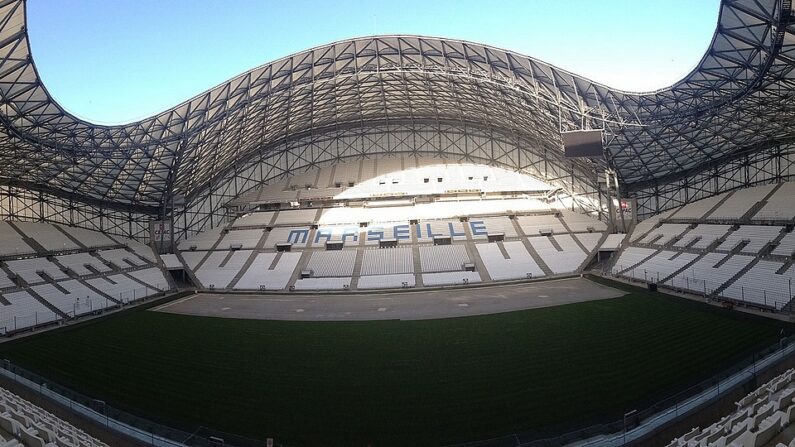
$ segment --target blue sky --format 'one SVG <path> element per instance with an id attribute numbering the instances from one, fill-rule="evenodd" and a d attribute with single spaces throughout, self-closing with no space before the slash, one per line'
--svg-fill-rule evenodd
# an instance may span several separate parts
<path id="1" fill-rule="evenodd" d="M 52 95 L 71 113 L 97 123 L 123 123 L 140 119 L 167 109 L 253 67 L 308 48 L 346 38 L 377 34 L 417 34 L 458 38 L 496 46 L 532 56 L 616 88 L 645 91 L 667 86 L 689 72 L 698 62 L 709 43 L 717 21 L 718 0 L 594 0 L 441 1 L 437 0 L 366 1 L 162 0 L 28 0 L 28 19 L 32 50 L 39 72 Z"/>

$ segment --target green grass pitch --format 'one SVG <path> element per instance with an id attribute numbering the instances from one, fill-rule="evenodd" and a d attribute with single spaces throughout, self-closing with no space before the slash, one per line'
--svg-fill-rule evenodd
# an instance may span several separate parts
<path id="1" fill-rule="evenodd" d="M 487 438 L 530 429 L 542 434 L 571 429 L 576 425 L 617 420 L 626 412 L 696 380 L 707 378 L 763 345 L 775 343 L 783 324 L 632 288 L 630 294 L 620 298 L 493 315 L 420 321 L 337 322 L 295 322 L 240 320 L 176 315 L 138 310 L 0 345 L 1 357 L 111 405 L 190 431 L 201 425 L 262 440 L 269 435 L 290 446 L 323 445 L 434 445 Z"/>

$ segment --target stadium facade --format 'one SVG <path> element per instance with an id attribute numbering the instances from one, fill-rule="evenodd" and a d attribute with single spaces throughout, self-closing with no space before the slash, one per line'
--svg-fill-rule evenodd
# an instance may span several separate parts
<path id="1" fill-rule="evenodd" d="M 133 123 L 111 126 L 93 124 L 72 116 L 52 98 L 38 75 L 29 43 L 24 0 L 11 0 L 0 5 L 0 218 L 45 220 L 75 225 L 131 237 L 146 238 L 151 220 L 172 219 L 178 239 L 219 224 L 226 218 L 224 204 L 253 188 L 301 170 L 354 158 L 386 154 L 435 155 L 520 170 L 562 189 L 586 210 L 606 213 L 610 197 L 601 178 L 605 169 L 615 170 L 623 196 L 636 197 L 641 217 L 732 189 L 783 180 L 795 173 L 793 78 L 795 63 L 795 30 L 791 0 L 722 0 L 715 35 L 701 62 L 684 79 L 667 88 L 643 94 L 615 90 L 527 56 L 471 42 L 418 36 L 377 36 L 342 41 L 304 51 L 251 70 L 158 115 Z M 560 132 L 581 129 L 604 129 L 605 160 L 567 159 L 563 154 Z"/>

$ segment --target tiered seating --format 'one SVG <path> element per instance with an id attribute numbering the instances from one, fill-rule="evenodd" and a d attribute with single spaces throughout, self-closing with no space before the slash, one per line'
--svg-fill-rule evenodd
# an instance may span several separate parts
<path id="1" fill-rule="evenodd" d="M 512 220 L 507 217 L 484 217 L 478 219 L 483 222 L 483 223 L 488 233 L 493 234 L 503 233 L 505 238 L 513 238 L 518 237 Z M 473 237 L 478 237 L 483 238 L 486 236 L 484 235 L 475 236 L 473 233 Z"/>
<path id="2" fill-rule="evenodd" d="M 26 291 L 11 292 L 3 293 L 2 296 L 9 304 L 0 303 L 0 332 L 5 333 L 28 327 L 32 327 L 54 321 L 61 318 L 37 300 Z"/>
<path id="3" fill-rule="evenodd" d="M 732 196 L 708 216 L 708 219 L 715 220 L 734 220 L 739 219 L 751 209 L 754 205 L 765 197 L 776 185 L 765 185 L 736 191 Z"/>
<path id="4" fill-rule="evenodd" d="M 750 256 L 738 255 L 730 255 L 719 253 L 708 253 L 684 271 L 667 281 L 666 284 L 674 287 L 680 289 L 709 294 L 719 288 L 749 264 L 754 258 Z M 720 262 L 727 258 L 719 267 L 714 267 Z"/>
<path id="5" fill-rule="evenodd" d="M 503 243 L 507 258 L 502 253 L 497 243 L 485 243 L 477 244 L 476 247 L 483 262 L 490 276 L 493 280 L 508 280 L 530 278 L 535 278 L 544 276 L 544 272 L 536 263 L 528 252 L 521 241 L 509 241 Z"/>
<path id="6" fill-rule="evenodd" d="M 675 217 L 677 219 L 685 219 L 698 220 L 704 218 L 706 214 L 722 200 L 729 193 L 725 193 L 703 199 L 693 201 L 682 207 L 676 212 Z"/>
<path id="7" fill-rule="evenodd" d="M 612 271 L 613 274 L 617 274 L 623 271 L 631 268 L 645 259 L 654 254 L 656 250 L 647 248 L 629 246 L 621 252 L 619 257 L 614 264 Z"/>
<path id="8" fill-rule="evenodd" d="M 219 249 L 233 249 L 237 247 L 245 249 L 252 249 L 256 247 L 264 233 L 264 229 L 251 229 L 247 230 L 233 230 L 224 235 L 216 248 Z"/>
<path id="9" fill-rule="evenodd" d="M 206 287 L 222 289 L 227 287 L 247 261 L 252 252 L 251 250 L 240 250 L 236 251 L 215 251 L 210 253 L 208 257 L 195 273 L 200 282 Z"/>
<path id="10" fill-rule="evenodd" d="M 730 230 L 731 226 L 727 225 L 700 224 L 684 234 L 681 239 L 674 243 L 674 247 L 686 247 L 692 244 L 689 248 L 701 249 L 705 249 L 711 245 L 711 244 L 725 235 Z"/>
<path id="11" fill-rule="evenodd" d="M 216 243 L 219 240 L 222 227 L 218 227 L 206 230 L 192 237 L 178 243 L 178 249 L 182 251 L 193 250 L 210 250 Z"/>
<path id="12" fill-rule="evenodd" d="M 627 235 L 622 233 L 620 234 L 609 234 L 601 246 L 599 250 L 618 250 L 623 242 Z"/>
<path id="13" fill-rule="evenodd" d="M 677 209 L 671 209 L 655 215 L 648 218 L 636 224 L 631 236 L 630 239 L 633 243 L 642 237 L 658 224 L 660 220 L 665 219 L 674 214 Z"/>
<path id="14" fill-rule="evenodd" d="M 567 233 L 566 229 L 559 219 L 555 215 L 549 214 L 544 215 L 520 216 L 515 217 L 523 231 L 528 237 L 537 236 L 539 235 L 541 231 L 551 231 L 555 234 L 560 234 Z"/>
<path id="15" fill-rule="evenodd" d="M 454 272 L 449 272 L 427 273 L 422 274 L 423 284 L 427 286 L 460 285 L 473 284 L 481 282 L 481 278 L 478 272 L 468 271 L 458 271 Z"/>
<path id="16" fill-rule="evenodd" d="M 77 227 L 67 226 L 61 226 L 61 228 L 83 245 L 90 248 L 111 246 L 117 243 L 102 233 Z"/>
<path id="17" fill-rule="evenodd" d="M 795 268 L 791 267 L 781 274 L 775 273 L 785 265 L 781 262 L 761 260 L 722 292 L 723 296 L 749 303 L 781 309 L 792 299 L 793 285 L 795 278 Z"/>
<path id="18" fill-rule="evenodd" d="M 463 270 L 464 264 L 471 263 L 464 245 L 440 245 L 438 246 L 421 246 L 419 249 L 422 272 L 427 273 L 458 271 Z"/>
<path id="19" fill-rule="evenodd" d="M 309 278 L 304 278 L 296 280 L 294 287 L 295 290 L 348 290 L 351 282 L 351 277 L 333 277 L 317 278 L 311 277 Z"/>
<path id="20" fill-rule="evenodd" d="M 110 250 L 100 250 L 96 252 L 97 256 L 111 263 L 119 268 L 123 269 L 145 265 L 145 263 L 134 254 L 124 249 L 112 249 Z"/>
<path id="21" fill-rule="evenodd" d="M 135 253 L 136 255 L 150 263 L 157 263 L 157 257 L 151 247 L 149 246 L 134 240 L 124 238 L 120 238 L 120 241 Z"/>
<path id="22" fill-rule="evenodd" d="M 769 243 L 776 239 L 784 229 L 784 227 L 776 226 L 767 226 L 741 225 L 736 231 L 729 233 L 723 243 L 718 246 L 716 250 L 730 251 L 743 241 L 749 241 L 741 250 L 742 253 L 757 254 Z"/>
<path id="23" fill-rule="evenodd" d="M 3 270 L 0 270 L 0 290 L 2 289 L 14 287 L 16 286 L 15 284 L 8 276 Z"/>
<path id="24" fill-rule="evenodd" d="M 554 246 L 549 237 L 531 237 L 527 239 L 533 247 L 550 269 L 556 274 L 570 273 L 576 271 L 585 260 L 587 256 L 579 247 L 569 234 L 563 234 L 554 236 L 554 239 L 562 249 L 561 252 Z"/>
<path id="25" fill-rule="evenodd" d="M 351 277 L 353 273 L 357 250 L 340 250 L 338 251 L 319 251 L 313 252 L 309 262 L 307 268 L 312 271 L 312 275 L 316 277 Z"/>
<path id="26" fill-rule="evenodd" d="M 649 282 L 659 282 L 685 266 L 690 262 L 698 258 L 697 254 L 682 252 L 676 252 L 664 250 L 624 274 L 626 276 Z"/>
<path id="27" fill-rule="evenodd" d="M 158 268 L 153 267 L 148 269 L 129 271 L 129 275 L 141 282 L 149 285 L 158 290 L 164 291 L 169 289 L 168 283 L 164 276 L 162 271 Z"/>
<path id="28" fill-rule="evenodd" d="M 115 304 L 106 297 L 99 294 L 79 282 L 74 280 L 58 282 L 58 287 L 51 284 L 45 284 L 34 286 L 30 289 L 56 307 L 65 314 L 69 316 L 77 316 L 106 308 Z"/>
<path id="29" fill-rule="evenodd" d="M 607 229 L 607 225 L 601 221 L 593 218 L 585 214 L 575 212 L 568 210 L 563 210 L 561 213 L 564 221 L 572 232 L 604 231 Z"/>
<path id="30" fill-rule="evenodd" d="M 296 210 L 284 210 L 279 212 L 276 218 L 275 225 L 285 226 L 289 225 L 310 224 L 314 223 L 317 213 L 317 209 L 298 209 Z"/>
<path id="31" fill-rule="evenodd" d="M 309 227 L 280 227 L 272 229 L 268 234 L 267 239 L 267 246 L 272 249 L 276 244 L 285 243 L 290 243 L 297 247 L 304 247 L 311 242 L 309 238 L 310 232 Z"/>
<path id="32" fill-rule="evenodd" d="M 56 256 L 55 259 L 62 265 L 70 269 L 76 274 L 80 276 L 85 276 L 94 273 L 86 267 L 87 265 L 99 272 L 107 272 L 112 270 L 99 259 L 86 252 L 81 252 L 73 254 Z"/>
<path id="33" fill-rule="evenodd" d="M 15 255 L 30 254 L 35 252 L 35 250 L 22 240 L 22 236 L 6 222 L 0 220 L 0 254 L 5 255 Z"/>
<path id="34" fill-rule="evenodd" d="M 186 263 L 188 268 L 192 270 L 195 270 L 202 260 L 208 255 L 208 251 L 192 251 L 188 252 L 182 252 L 181 254 Z"/>
<path id="35" fill-rule="evenodd" d="M 649 232 L 647 236 L 637 241 L 638 242 L 646 244 L 651 244 L 661 246 L 667 244 L 681 235 L 689 228 L 689 224 L 671 224 L 665 223 Z"/>
<path id="36" fill-rule="evenodd" d="M 788 233 L 780 240 L 778 246 L 770 253 L 774 255 L 787 256 L 792 256 L 795 251 L 795 231 L 793 231 Z"/>
<path id="37" fill-rule="evenodd" d="M 238 218 L 232 223 L 231 227 L 259 226 L 263 227 L 268 225 L 271 221 L 275 212 L 255 212 L 253 213 L 247 214 Z"/>
<path id="38" fill-rule="evenodd" d="M 183 269 L 184 266 L 177 256 L 176 254 L 163 254 L 159 256 L 167 270 L 178 269 Z"/>
<path id="39" fill-rule="evenodd" d="M 108 447 L 106 444 L 45 410 L 0 387 L 0 427 L 3 433 L 0 443 L 5 447 L 39 446 L 44 447 Z M 19 442 L 6 436 L 14 436 Z"/>
<path id="40" fill-rule="evenodd" d="M 180 243 L 181 255 L 188 267 L 205 275 L 215 268 L 219 259 L 212 251 L 227 250 L 232 240 L 244 250 L 253 249 L 248 261 L 257 264 L 277 261 L 273 251 L 280 250 L 305 256 L 301 270 L 314 272 L 299 280 L 298 268 L 283 283 L 294 285 L 296 290 L 317 288 L 325 284 L 327 288 L 414 287 L 415 281 L 423 285 L 459 284 L 483 280 L 479 273 L 445 274 L 451 272 L 464 272 L 466 263 L 480 266 L 480 249 L 488 259 L 491 280 L 539 277 L 545 272 L 525 248 L 525 238 L 549 231 L 557 235 L 541 248 L 553 248 L 547 254 L 557 274 L 577 271 L 602 238 L 608 225 L 589 216 L 558 207 L 573 207 L 571 200 L 556 197 L 552 186 L 519 172 L 465 162 L 402 156 L 355 160 L 307 171 L 271 184 L 231 202 L 230 207 L 246 210 L 281 201 L 279 211 L 255 211 L 237 218 L 222 239 L 217 235 L 205 239 L 199 234 L 191 240 L 197 253 L 190 254 L 189 243 Z M 261 280 L 244 273 L 226 287 L 259 289 Z M 473 241 L 484 243 L 498 234 L 505 236 L 497 245 L 475 249 Z M 299 200 L 287 210 L 283 198 L 293 201 L 317 196 L 324 199 L 316 201 Z M 436 237 L 450 238 L 452 245 L 437 240 L 431 245 Z M 331 253 L 339 244 L 343 244 L 343 252 Z M 334 281 L 321 281 L 317 278 L 342 278 Z M 353 268 L 361 255 L 361 269 Z M 270 228 L 264 236 L 257 230 Z M 304 250 L 314 250 L 310 257 Z M 522 226 L 526 235 L 516 228 Z"/>
<path id="41" fill-rule="evenodd" d="M 434 221 L 424 221 L 416 225 L 415 229 L 417 234 L 418 241 L 423 242 L 431 242 L 434 236 L 439 236 L 450 237 L 454 240 L 467 240 L 463 222 L 457 221 L 436 220 Z"/>
<path id="42" fill-rule="evenodd" d="M 594 250 L 601 239 L 603 235 L 602 231 L 597 233 L 580 233 L 572 235 L 590 252 Z"/>
<path id="43" fill-rule="evenodd" d="M 284 252 L 282 253 L 258 253 L 250 266 L 234 286 L 235 289 L 256 290 L 282 290 L 286 288 L 301 258 L 301 254 L 292 252 Z"/>
<path id="44" fill-rule="evenodd" d="M 672 440 L 666 447 L 697 446 L 742 446 L 763 447 L 767 446 L 788 447 L 786 444 L 775 442 L 779 439 L 789 443 L 789 447 L 795 446 L 795 440 L 790 440 L 791 436 L 778 434 L 791 429 L 791 425 L 795 419 L 795 406 L 792 401 L 795 396 L 795 370 L 790 369 L 761 386 L 736 403 L 736 410 L 703 430 L 697 427 L 682 436 Z"/>
<path id="45" fill-rule="evenodd" d="M 145 286 L 137 282 L 123 274 L 117 274 L 104 277 L 89 279 L 86 282 L 100 291 L 125 304 L 139 300 L 156 294 L 160 292 L 157 288 Z"/>
<path id="46" fill-rule="evenodd" d="M 411 248 L 389 248 L 387 249 L 366 249 L 363 253 L 361 272 L 361 276 L 374 275 L 388 275 L 414 273 L 413 268 L 413 257 Z"/>
<path id="47" fill-rule="evenodd" d="M 401 288 L 414 287 L 416 284 L 416 280 L 414 274 L 394 274 L 390 275 L 382 275 L 360 276 L 358 282 L 357 289 L 382 289 Z"/>
<path id="48" fill-rule="evenodd" d="M 342 163 L 336 165 L 334 171 L 330 184 L 334 186 L 346 186 L 351 183 L 355 184 L 357 181 L 358 183 L 360 162 L 356 161 L 357 162 Z"/>
<path id="49" fill-rule="evenodd" d="M 72 250 L 81 248 L 65 235 L 48 223 L 28 222 L 15 222 L 15 225 L 28 237 L 34 240 L 47 251 L 57 251 Z"/>
<path id="50" fill-rule="evenodd" d="M 5 261 L 9 269 L 20 277 L 30 285 L 44 282 L 47 280 L 38 273 L 42 272 L 54 280 L 68 279 L 68 276 L 55 264 L 45 258 L 30 258 L 26 259 Z"/>
<path id="51" fill-rule="evenodd" d="M 0 237 L 0 258 L 4 259 L 0 268 L 0 289 L 5 300 L 0 308 L 0 324 L 5 324 L 5 331 L 13 331 L 62 319 L 66 315 L 72 317 L 117 305 L 111 298 L 125 296 L 123 303 L 142 298 L 170 288 L 161 270 L 156 266 L 158 259 L 150 247 L 135 241 L 113 237 L 90 230 L 44 223 L 18 222 L 13 223 L 34 242 L 27 244 L 9 222 L 0 222 L 0 230 L 4 231 Z M 129 274 L 152 284 L 149 288 L 127 276 L 117 273 L 118 269 L 123 269 Z M 35 252 L 33 245 L 40 251 L 37 257 L 26 257 L 18 255 L 25 250 L 29 256 Z M 98 248 L 125 245 L 129 248 L 118 248 L 93 251 Z M 60 309 L 63 314 L 54 313 L 47 305 Z M 15 282 L 11 280 L 10 274 L 18 276 L 20 280 Z M 19 244 L 25 245 L 29 249 L 19 250 Z M 41 249 L 53 253 L 41 253 Z"/>
<path id="52" fill-rule="evenodd" d="M 782 184 L 780 188 L 774 192 L 772 196 L 767 199 L 767 203 L 751 218 L 754 220 L 764 221 L 767 220 L 792 220 L 795 216 L 795 182 L 787 182 Z"/>

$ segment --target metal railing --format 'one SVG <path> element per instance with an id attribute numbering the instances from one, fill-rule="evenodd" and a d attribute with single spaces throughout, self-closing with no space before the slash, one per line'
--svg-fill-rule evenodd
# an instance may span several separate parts
<path id="1" fill-rule="evenodd" d="M 0 306 L 0 335 L 12 334 L 24 330 L 28 330 L 52 324 L 57 324 L 86 316 L 95 315 L 114 310 L 150 298 L 160 297 L 171 290 L 168 283 L 159 283 L 153 286 L 129 289 L 112 293 L 102 292 L 111 298 L 94 296 L 76 297 L 70 309 L 60 309 L 67 317 L 66 319 L 61 315 L 51 310 L 39 311 L 26 314 L 20 314 L 5 309 L 6 306 Z"/>
<path id="2" fill-rule="evenodd" d="M 745 307 L 751 307 L 789 315 L 793 314 L 793 299 L 795 295 L 795 284 L 788 280 L 786 293 L 772 288 L 757 288 L 739 284 L 737 280 L 727 287 L 723 286 L 729 281 L 712 281 L 708 279 L 696 278 L 694 274 L 686 270 L 666 280 L 670 274 L 662 275 L 658 272 L 645 270 L 641 268 L 631 268 L 625 272 L 621 265 L 616 265 L 615 271 L 605 272 L 607 276 L 644 284 L 653 283 L 660 288 L 665 288 L 673 291 L 698 295 L 708 300 L 715 300 Z M 623 272 L 619 274 L 615 272 Z"/>

